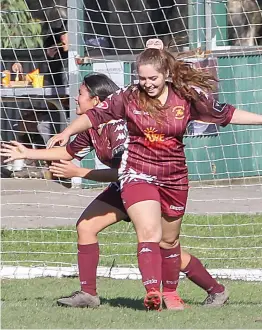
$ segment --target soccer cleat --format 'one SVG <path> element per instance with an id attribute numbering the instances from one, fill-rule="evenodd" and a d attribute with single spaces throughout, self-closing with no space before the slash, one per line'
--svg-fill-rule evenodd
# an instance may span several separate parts
<path id="1" fill-rule="evenodd" d="M 162 293 L 163 297 L 163 300 L 165 305 L 168 310 L 184 310 L 186 306 L 185 305 L 184 301 L 181 299 L 176 291 L 171 291 L 173 292 L 164 292 Z"/>
<path id="2" fill-rule="evenodd" d="M 203 303 L 204 307 L 220 307 L 224 305 L 227 302 L 229 298 L 229 294 L 226 288 L 225 288 L 223 292 L 219 293 L 208 294 L 208 295 L 204 301 Z"/>
<path id="3" fill-rule="evenodd" d="M 156 289 L 152 289 L 151 291 L 146 294 L 144 301 L 144 305 L 147 309 L 148 310 L 155 310 L 160 311 L 162 306 L 162 297 L 161 293 L 157 290 Z"/>
<path id="4" fill-rule="evenodd" d="M 75 291 L 77 292 L 73 292 L 70 296 L 66 297 L 62 297 L 56 301 L 59 306 L 72 307 L 86 308 L 85 307 L 91 308 L 95 308 L 99 307 L 100 303 L 100 300 L 98 296 L 92 296 L 91 294 L 81 291 Z"/>

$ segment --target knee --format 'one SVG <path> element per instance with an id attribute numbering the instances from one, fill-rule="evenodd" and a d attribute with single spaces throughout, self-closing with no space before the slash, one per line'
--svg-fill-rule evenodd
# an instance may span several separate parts
<path id="1" fill-rule="evenodd" d="M 137 233 L 138 241 L 141 242 L 155 242 L 159 243 L 160 242 L 162 233 L 161 232 L 161 228 L 158 229 L 154 228 L 143 228 L 142 230 L 138 230 Z"/>
<path id="2" fill-rule="evenodd" d="M 93 236 L 97 236 L 98 232 L 89 224 L 89 221 L 83 219 L 78 221 L 76 226 L 78 237 L 85 236 L 83 237 Z"/>
<path id="3" fill-rule="evenodd" d="M 172 238 L 173 237 L 167 238 L 162 238 L 159 244 L 160 246 L 160 248 L 167 249 L 171 249 L 175 247 L 179 244 L 179 235 L 178 237 Z"/>

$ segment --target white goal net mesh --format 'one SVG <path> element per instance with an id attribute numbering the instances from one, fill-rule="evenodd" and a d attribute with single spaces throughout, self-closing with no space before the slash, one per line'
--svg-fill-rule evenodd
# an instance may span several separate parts
<path id="1" fill-rule="evenodd" d="M 242 109 L 262 114 L 262 2 L 258 0 L 249 1 L 157 0 L 4 0 L 1 5 L 1 139 L 6 142 L 14 140 L 24 143 L 28 148 L 44 148 L 49 138 L 63 129 L 75 116 L 74 98 L 77 94 L 80 82 L 86 74 L 94 71 L 105 73 L 121 87 L 133 82 L 135 78 L 134 64 L 135 56 L 144 49 L 146 40 L 153 37 L 160 37 L 173 53 L 192 50 L 190 61 L 197 66 L 213 72 L 219 79 L 216 97 L 222 102 L 226 101 Z M 181 237 L 182 245 L 187 251 L 197 256 L 216 275 L 234 278 L 262 280 L 262 128 L 258 126 L 230 126 L 222 129 L 208 124 L 194 123 L 189 126 L 185 142 L 191 189 Z M 81 187 L 78 178 L 71 181 L 76 188 L 70 189 L 70 181 L 51 179 L 46 161 L 15 161 L 7 166 L 1 158 L 2 188 L 2 275 L 15 277 L 71 274 L 76 272 L 76 244 L 77 238 L 75 224 L 82 211 L 101 190 L 101 185 L 84 179 Z M 131 224 L 123 222 L 107 229 L 99 235 L 101 251 L 100 267 L 123 267 L 125 276 L 137 276 L 136 237 Z M 101 165 L 92 152 L 80 165 L 99 168 Z M 108 268 L 101 268 L 101 274 L 108 275 Z"/>

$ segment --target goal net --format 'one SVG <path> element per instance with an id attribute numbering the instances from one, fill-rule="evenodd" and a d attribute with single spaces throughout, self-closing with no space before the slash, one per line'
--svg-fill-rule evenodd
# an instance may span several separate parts
<path id="1" fill-rule="evenodd" d="M 101 72 L 106 74 L 122 87 L 136 81 L 134 61 L 137 54 L 144 49 L 146 40 L 157 36 L 175 53 L 190 51 L 190 56 L 185 59 L 200 69 L 209 70 L 220 79 L 214 96 L 222 102 L 227 102 L 239 108 L 262 114 L 262 29 L 261 1 L 213 0 L 177 0 L 49 0 L 6 0 L 1 2 L 1 24 L 2 28 L 1 49 L 1 141 L 15 140 L 23 143 L 29 148 L 44 148 L 49 138 L 62 130 L 75 116 L 75 97 L 83 77 L 90 72 Z M 225 278 L 262 281 L 262 128 L 258 126 L 230 126 L 222 129 L 208 123 L 192 122 L 188 127 L 185 138 L 187 162 L 189 171 L 190 191 L 186 215 L 183 220 L 181 242 L 183 248 L 200 259 L 213 275 Z M 77 274 L 76 235 L 75 224 L 81 213 L 106 185 L 76 178 L 71 181 L 51 178 L 47 163 L 42 161 L 15 161 L 7 166 L 1 158 L 2 214 L 2 264 L 1 273 L 2 277 L 19 278 L 42 276 L 60 276 Z M 101 254 L 98 275 L 120 278 L 138 278 L 136 251 L 136 237 L 132 224 L 122 222 L 107 229 L 99 234 Z M 101 164 L 93 152 L 79 164 L 84 167 L 101 168 Z"/>

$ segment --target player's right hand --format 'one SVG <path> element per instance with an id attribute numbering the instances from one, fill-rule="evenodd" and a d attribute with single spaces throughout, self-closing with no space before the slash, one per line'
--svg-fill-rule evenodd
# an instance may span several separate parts
<path id="1" fill-rule="evenodd" d="M 46 148 L 49 149 L 55 146 L 55 144 L 59 143 L 60 146 L 65 146 L 69 140 L 70 136 L 68 135 L 64 132 L 57 134 L 53 136 L 53 137 L 48 140 Z"/>
<path id="2" fill-rule="evenodd" d="M 16 141 L 10 141 L 10 143 L 9 144 L 5 143 L 2 144 L 0 148 L 0 155 L 8 158 L 4 160 L 4 163 L 6 163 L 19 159 L 26 159 L 27 157 L 27 152 L 28 148 L 27 148 L 23 145 L 20 143 Z"/>

